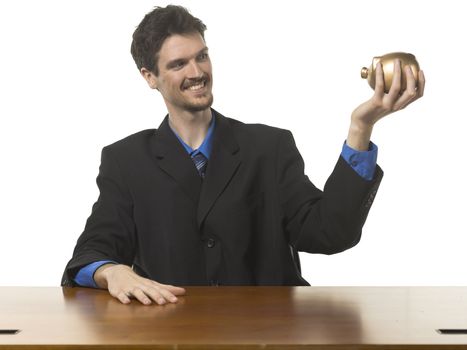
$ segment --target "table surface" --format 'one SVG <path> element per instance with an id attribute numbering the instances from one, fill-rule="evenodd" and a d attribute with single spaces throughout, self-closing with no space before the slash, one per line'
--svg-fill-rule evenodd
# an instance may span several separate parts
<path id="1" fill-rule="evenodd" d="M 443 335 L 436 331 L 441 328 L 467 328 L 467 287 L 186 287 L 187 295 L 180 298 L 177 304 L 143 306 L 134 300 L 130 305 L 122 305 L 105 291 L 81 288 L 38 287 L 0 287 L 0 329 L 21 329 L 16 335 L 0 335 L 0 349 L 26 349 L 39 348 L 70 349 L 84 348 L 89 349 L 278 349 L 437 349 L 441 347 L 448 349 L 467 349 L 467 334 Z"/>

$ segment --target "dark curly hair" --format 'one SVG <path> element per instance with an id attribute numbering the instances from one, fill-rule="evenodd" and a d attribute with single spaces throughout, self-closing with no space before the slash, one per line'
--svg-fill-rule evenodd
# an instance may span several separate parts
<path id="1" fill-rule="evenodd" d="M 131 53 L 138 69 L 140 71 L 143 67 L 153 72 L 157 77 L 159 73 L 157 64 L 159 53 L 164 41 L 170 36 L 176 34 L 189 34 L 198 32 L 204 38 L 205 24 L 199 19 L 191 15 L 186 8 L 181 6 L 169 5 L 166 7 L 156 7 L 146 15 L 138 26 L 133 34 L 133 40 L 131 46 Z"/>

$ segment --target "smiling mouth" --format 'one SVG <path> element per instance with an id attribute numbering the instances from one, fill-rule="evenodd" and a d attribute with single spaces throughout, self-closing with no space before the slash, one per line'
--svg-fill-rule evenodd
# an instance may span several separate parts
<path id="1" fill-rule="evenodd" d="M 191 83 L 187 86 L 183 87 L 184 90 L 188 90 L 193 91 L 195 92 L 203 89 L 207 84 L 207 80 L 206 78 L 199 81 L 193 82 Z"/>
<path id="2" fill-rule="evenodd" d="M 206 81 L 202 82 L 196 85 L 190 86 L 188 89 L 192 91 L 196 91 L 201 89 L 205 86 L 205 82 Z"/>

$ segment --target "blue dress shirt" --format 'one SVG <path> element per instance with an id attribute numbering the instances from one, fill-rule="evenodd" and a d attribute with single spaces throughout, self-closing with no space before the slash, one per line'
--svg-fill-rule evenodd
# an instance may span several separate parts
<path id="1" fill-rule="evenodd" d="M 341 155 L 354 170 L 362 177 L 366 180 L 371 181 L 373 177 L 376 166 L 377 153 L 378 149 L 376 145 L 370 142 L 369 151 L 357 151 L 348 146 L 346 142 L 344 142 Z M 93 277 L 96 270 L 101 266 L 107 263 L 118 263 L 110 260 L 104 260 L 92 263 L 80 269 L 74 279 L 77 284 L 81 286 L 97 288 L 96 284 Z M 172 129 L 175 135 L 184 147 L 188 154 L 193 158 L 196 154 L 201 153 L 209 160 L 212 150 L 212 137 L 215 126 L 215 118 L 212 118 L 207 134 L 203 142 L 199 148 L 194 150 L 182 140 L 178 134 Z"/>
<path id="2" fill-rule="evenodd" d="M 368 181 L 372 181 L 376 167 L 378 148 L 374 143 L 370 142 L 368 151 L 359 151 L 355 150 L 348 146 L 345 141 L 342 150 L 341 155 L 352 168 L 362 177 Z"/>
<path id="3" fill-rule="evenodd" d="M 209 128 L 205 138 L 203 142 L 198 149 L 194 150 L 182 140 L 180 136 L 172 129 L 172 130 L 177 138 L 181 143 L 184 147 L 187 152 L 190 156 L 192 158 L 198 154 L 199 153 L 201 153 L 209 160 L 212 150 L 212 136 L 215 126 L 215 120 L 214 115 L 211 120 Z"/>

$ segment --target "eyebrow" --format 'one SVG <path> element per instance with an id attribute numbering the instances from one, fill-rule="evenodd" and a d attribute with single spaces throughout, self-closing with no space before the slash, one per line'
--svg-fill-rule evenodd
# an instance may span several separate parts
<path id="1" fill-rule="evenodd" d="M 183 63 L 187 61 L 187 58 L 180 58 L 172 60 L 168 62 L 167 61 L 166 68 L 168 68 L 169 69 L 176 66 L 180 63 Z M 202 53 L 206 53 L 208 51 L 208 47 L 206 46 L 203 48 L 194 55 L 194 57 L 195 57 Z"/>

